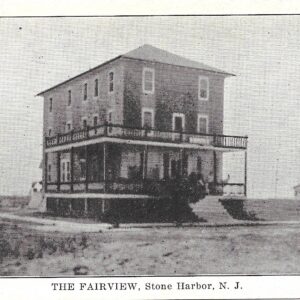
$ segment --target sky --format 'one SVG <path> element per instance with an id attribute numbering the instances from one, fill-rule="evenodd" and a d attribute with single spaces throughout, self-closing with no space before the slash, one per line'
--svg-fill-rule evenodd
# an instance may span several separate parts
<path id="1" fill-rule="evenodd" d="M 41 172 L 39 166 L 42 156 L 42 132 L 43 102 L 41 97 L 34 97 L 37 93 L 114 57 L 127 52 L 144 44 L 149 44 L 237 75 L 225 80 L 225 95 L 224 134 L 248 135 L 248 196 L 258 198 L 293 197 L 293 186 L 300 183 L 300 120 L 298 116 L 300 112 L 300 16 L 218 16 L 168 17 L 121 17 L 43 18 L 0 18 L 0 194 L 28 194 L 32 180 L 40 180 Z M 225 155 L 224 174 L 230 173 L 232 181 L 243 181 L 243 156 L 239 153 L 232 156 Z"/>

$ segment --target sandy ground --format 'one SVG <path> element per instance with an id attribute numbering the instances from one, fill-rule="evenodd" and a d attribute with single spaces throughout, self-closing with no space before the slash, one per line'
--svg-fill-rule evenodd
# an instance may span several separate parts
<path id="1" fill-rule="evenodd" d="M 79 234 L 56 232 L 44 232 L 33 230 L 11 221 L 0 221 L 0 275 L 19 276 L 27 275 L 36 276 L 61 276 L 74 275 L 73 268 L 79 265 L 86 266 L 88 270 L 88 275 L 152 275 L 209 274 L 289 274 L 300 273 L 300 225 L 282 225 L 241 227 L 175 228 L 154 228 L 114 229 L 102 231 L 95 233 L 83 233 Z"/>

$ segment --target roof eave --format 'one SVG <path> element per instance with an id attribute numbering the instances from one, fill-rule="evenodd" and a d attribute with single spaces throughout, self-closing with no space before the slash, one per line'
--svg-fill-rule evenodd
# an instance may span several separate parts
<path id="1" fill-rule="evenodd" d="M 232 76 L 237 76 L 234 74 L 230 73 L 223 71 L 225 72 L 220 71 L 204 69 L 205 68 L 190 67 L 181 65 L 173 64 L 162 62 L 157 61 L 153 60 L 142 59 L 140 58 L 136 58 L 124 55 L 121 55 L 121 57 L 131 59 L 133 60 L 144 61 L 156 63 L 160 63 L 162 64 L 176 66 L 185 68 L 189 68 L 193 69 L 202 70 L 208 72 L 219 74 L 220 74 L 227 77 Z"/>

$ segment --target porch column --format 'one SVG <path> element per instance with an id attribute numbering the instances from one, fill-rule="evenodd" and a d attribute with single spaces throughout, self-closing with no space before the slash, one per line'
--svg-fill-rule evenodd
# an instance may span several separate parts
<path id="1" fill-rule="evenodd" d="M 143 180 L 147 179 L 147 175 L 148 159 L 148 147 L 149 146 L 145 145 L 144 150 L 144 160 L 143 164 L 144 164 L 143 168 L 143 172 L 142 177 L 143 175 Z"/>
<path id="2" fill-rule="evenodd" d="M 44 161 L 44 190 L 45 194 L 47 192 L 47 188 L 48 174 L 48 154 L 49 153 L 45 152 Z"/>
<path id="3" fill-rule="evenodd" d="M 85 165 L 86 169 L 85 167 L 85 192 L 88 192 L 88 149 L 87 147 L 89 146 L 85 145 L 84 147 L 85 163 L 86 161 Z"/>
<path id="4" fill-rule="evenodd" d="M 74 149 L 75 148 L 71 147 L 70 152 L 70 176 L 71 182 L 70 187 L 70 191 L 73 192 L 73 188 L 74 174 Z"/>
<path id="5" fill-rule="evenodd" d="M 214 186 L 216 186 L 217 182 L 217 158 L 216 151 L 213 151 L 213 165 L 214 179 L 213 178 L 214 182 Z"/>
<path id="6" fill-rule="evenodd" d="M 88 199 L 86 198 L 84 198 L 84 215 L 87 216 L 88 214 Z"/>
<path id="7" fill-rule="evenodd" d="M 183 161 L 184 153 L 184 149 L 180 149 L 179 157 L 180 163 L 180 176 L 182 179 L 183 175 Z"/>
<path id="8" fill-rule="evenodd" d="M 107 151 L 108 153 L 107 148 L 107 143 L 103 143 L 103 172 L 104 188 L 104 192 L 106 192 L 106 188 L 107 174 Z"/>
<path id="9" fill-rule="evenodd" d="M 57 153 L 57 191 L 60 191 L 60 176 L 61 178 L 60 169 L 60 156 L 61 154 L 59 150 Z"/>
<path id="10" fill-rule="evenodd" d="M 247 150 L 245 150 L 244 157 L 244 195 L 247 196 Z"/>

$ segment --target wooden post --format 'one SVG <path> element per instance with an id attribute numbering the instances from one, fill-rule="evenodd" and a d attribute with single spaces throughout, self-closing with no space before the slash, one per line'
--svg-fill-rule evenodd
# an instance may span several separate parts
<path id="1" fill-rule="evenodd" d="M 245 150 L 244 157 L 244 194 L 247 198 L 247 150 Z"/>
<path id="2" fill-rule="evenodd" d="M 44 161 L 45 159 L 44 164 L 44 191 L 46 194 L 47 190 L 48 174 L 48 154 L 46 151 L 44 155 Z"/>
<path id="3" fill-rule="evenodd" d="M 86 145 L 84 146 L 85 162 L 85 168 L 86 166 L 85 173 L 85 192 L 88 192 L 88 146 Z"/>
<path id="4" fill-rule="evenodd" d="M 184 149 L 180 149 L 180 157 L 179 155 L 180 161 L 180 178 L 184 177 L 183 176 L 183 161 Z"/>
<path id="5" fill-rule="evenodd" d="M 60 154 L 61 154 L 59 150 L 57 153 L 57 191 L 60 191 L 60 175 L 61 177 L 60 170 Z"/>
<path id="6" fill-rule="evenodd" d="M 147 179 L 147 175 L 148 159 L 148 147 L 149 146 L 145 145 L 144 150 L 144 158 L 143 175 L 142 173 L 143 177 L 143 180 L 146 180 Z"/>
<path id="7" fill-rule="evenodd" d="M 73 188 L 74 174 L 74 149 L 75 148 L 71 147 L 70 152 L 70 177 L 71 181 L 70 188 L 70 192 L 73 192 Z"/>
<path id="8" fill-rule="evenodd" d="M 107 143 L 103 143 L 103 172 L 104 188 L 104 192 L 106 192 L 106 188 L 107 174 Z"/>
<path id="9" fill-rule="evenodd" d="M 217 179 L 217 160 L 216 151 L 213 151 L 213 161 L 214 177 L 214 185 L 216 189 Z"/>

